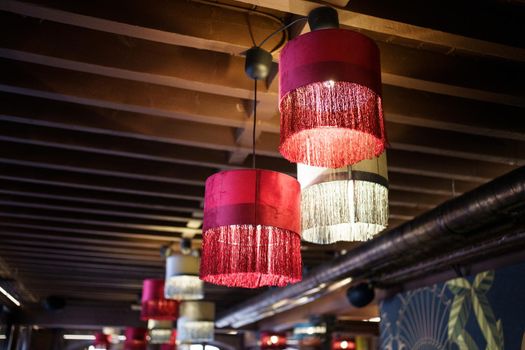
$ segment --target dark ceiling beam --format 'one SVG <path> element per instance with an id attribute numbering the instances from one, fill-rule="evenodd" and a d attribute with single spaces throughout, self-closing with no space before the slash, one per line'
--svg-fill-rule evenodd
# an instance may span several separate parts
<path id="1" fill-rule="evenodd" d="M 91 254 L 87 255 L 77 254 L 54 253 L 50 250 L 46 250 L 45 253 L 29 251 L 25 249 L 10 249 L 12 250 L 3 249 L 3 253 L 8 260 L 12 261 L 15 259 L 18 261 L 52 261 L 52 262 L 69 264 L 78 262 L 80 267 L 84 263 L 88 262 L 87 266 L 93 266 L 90 264 L 99 264 L 96 266 L 105 266 L 102 268 L 118 268 L 119 266 L 134 267 L 153 267 L 164 268 L 164 263 L 159 259 L 156 261 L 152 261 L 141 259 L 124 259 L 116 257 L 96 257 Z"/>
<path id="2" fill-rule="evenodd" d="M 26 145 L 11 145 L 9 153 L 4 147 L 0 148 L 0 157 L 3 163 L 30 166 L 47 169 L 74 171 L 85 173 L 155 181 L 165 181 L 161 179 L 165 176 L 168 182 L 182 183 L 183 179 L 186 183 L 199 185 L 203 182 L 195 182 L 195 176 L 204 179 L 216 171 L 201 169 L 200 176 L 196 173 L 191 174 L 184 171 L 184 167 L 169 166 L 166 162 L 152 161 L 146 162 L 145 155 L 141 156 L 142 161 L 136 163 L 130 162 L 124 157 L 114 157 L 102 154 L 92 154 L 81 151 L 82 159 L 77 159 L 79 152 L 70 150 L 52 151 L 55 164 L 51 163 L 49 155 L 43 153 L 45 146 L 38 152 Z M 495 165 L 482 158 L 481 152 L 477 155 L 469 152 L 469 157 L 474 157 L 482 159 L 474 161 L 445 156 L 441 154 L 433 154 L 439 152 L 437 147 L 432 150 L 427 150 L 427 154 L 392 149 L 388 151 L 390 171 L 416 175 L 431 176 L 466 181 L 483 182 L 512 170 L 515 166 L 504 164 Z M 185 126 L 186 122 L 181 122 L 176 124 L 188 133 L 181 134 L 177 142 L 194 145 L 202 139 L 200 146 L 205 147 L 212 140 L 219 140 L 215 145 L 215 149 L 226 148 L 233 149 L 235 141 L 231 139 L 231 130 L 203 125 L 189 125 Z M 278 137 L 274 134 L 267 134 L 263 133 L 258 144 L 258 154 L 274 157 L 280 157 L 277 151 Z M 512 154 L 523 153 L 524 149 L 513 149 Z M 498 153 L 501 149 L 501 145 L 495 142 L 495 148 Z M 258 157 L 260 166 L 264 167 L 265 160 Z M 171 151 L 169 147 L 163 147 L 165 154 Z M 8 141 L 14 141 L 7 135 L 2 137 Z M 444 143 L 448 140 L 436 140 L 436 142 Z M 486 142 L 484 148 L 492 146 Z M 58 157 L 66 157 L 61 162 Z M 31 148 L 33 153 L 27 153 Z M 190 144 L 188 139 L 194 140 Z M 192 157 L 188 153 L 186 157 Z M 143 164 L 149 163 L 147 167 Z M 147 169 L 148 174 L 144 174 Z"/>
<path id="3" fill-rule="evenodd" d="M 42 248 L 28 247 L 23 245 L 12 245 L 2 240 L 0 247 L 5 256 L 17 255 L 19 253 L 28 253 L 35 257 L 54 256 L 58 258 L 71 258 L 72 260 L 91 261 L 105 261 L 106 258 L 108 262 L 120 260 L 125 261 L 128 260 L 142 264 L 144 261 L 147 266 L 150 262 L 153 267 L 163 263 L 163 259 L 158 252 L 157 256 L 136 254 L 123 254 L 115 252 L 101 252 L 78 250 L 74 248 L 72 249 L 65 249 L 59 245 L 52 247 L 40 247 Z M 97 260 L 97 258 L 102 258 L 101 260 Z"/>
<path id="4" fill-rule="evenodd" d="M 22 249 L 28 249 L 42 251 L 46 250 L 50 248 L 54 250 L 58 249 L 62 251 L 85 253 L 103 253 L 125 255 L 129 256 L 130 258 L 141 257 L 139 258 L 158 259 L 160 256 L 160 250 L 157 246 L 153 247 L 141 247 L 136 249 L 121 247 L 113 247 L 104 245 L 105 241 L 98 241 L 97 244 L 69 244 L 62 241 L 60 236 L 56 236 L 49 241 L 45 237 L 41 237 L 37 240 L 25 240 L 23 236 L 18 239 L 9 238 L 7 234 L 3 231 L 0 233 L 4 236 L 0 243 L 6 247 L 14 247 Z"/>
<path id="5" fill-rule="evenodd" d="M 164 272 L 162 265 L 156 268 L 152 266 L 147 267 L 143 265 L 119 264 L 115 263 L 111 264 L 102 262 L 80 262 L 70 260 L 66 258 L 65 259 L 42 256 L 44 257 L 37 256 L 33 257 L 29 254 L 21 254 L 15 257 L 9 257 L 8 259 L 13 265 L 36 264 L 42 267 L 51 268 L 61 268 L 66 271 L 81 273 L 84 269 L 113 271 L 117 273 L 126 274 L 129 272 L 144 273 L 150 274 L 153 276 L 161 276 Z"/>
<path id="6" fill-rule="evenodd" d="M 0 232 L 3 237 L 24 238 L 35 241 L 47 240 L 53 242 L 58 241 L 76 243 L 83 245 L 88 244 L 103 244 L 110 247 L 126 247 L 152 249 L 160 249 L 160 245 L 164 244 L 162 240 L 156 240 L 126 241 L 117 237 L 113 238 L 106 238 L 102 241 L 98 238 L 96 233 L 87 237 L 75 235 L 77 232 L 70 232 L 66 229 L 55 227 L 48 228 L 36 225 L 28 224 L 19 224 L 11 222 L 9 225 L 3 223 L 3 226 Z M 176 237 L 172 241 L 166 237 L 165 244 L 178 240 Z M 111 235 L 101 234 L 106 237 L 111 237 Z M 85 233 L 84 231 L 79 233 Z"/>
<path id="7" fill-rule="evenodd" d="M 72 213 L 70 216 L 76 219 L 98 217 L 112 219 L 125 220 L 129 223 L 145 224 L 164 225 L 171 222 L 175 225 L 185 224 L 191 220 L 196 220 L 201 221 L 201 219 L 196 219 L 190 215 L 183 217 L 174 217 L 168 213 L 156 212 L 145 214 L 138 211 L 127 211 L 115 206 L 110 207 L 108 206 L 95 209 L 73 202 L 51 200 L 33 199 L 33 198 L 10 196 L 4 195 L 0 197 L 0 209 L 5 208 L 13 209 L 18 213 L 23 213 L 26 211 L 37 212 L 51 215 Z M 392 218 L 406 217 L 411 218 L 422 213 L 426 206 L 433 207 L 434 200 L 441 201 L 448 197 L 439 196 L 435 197 L 426 197 L 426 193 L 421 196 L 410 194 L 406 194 L 395 189 L 391 194 L 393 200 L 390 204 L 390 214 Z M 410 206 L 415 200 L 419 200 L 420 206 Z M 1 187 L 0 194 L 2 194 Z"/>
<path id="8" fill-rule="evenodd" d="M 521 164 L 525 162 L 525 141 L 508 140 L 492 137 L 490 139 L 490 145 L 487 145 L 487 138 L 478 134 L 482 132 L 477 132 L 473 135 L 418 126 L 410 126 L 389 121 L 387 116 L 386 127 L 390 143 L 393 149 L 405 150 L 461 158 L 483 160 L 506 164 Z M 52 99 L 64 100 L 60 96 L 82 95 L 83 102 L 92 107 L 100 107 L 105 104 L 96 101 L 111 99 L 115 99 L 111 93 L 102 93 L 109 85 L 97 83 L 101 88 L 87 88 L 88 81 L 100 79 L 92 76 L 81 80 L 86 84 L 79 85 L 73 82 L 79 80 L 71 78 L 67 87 L 61 86 L 62 83 L 58 81 L 54 83 L 53 80 L 63 79 L 68 73 L 50 75 L 43 79 L 48 86 L 43 88 L 47 90 L 51 89 Z M 226 117 L 221 117 L 215 124 L 226 130 L 227 134 L 221 141 L 232 146 L 227 151 L 233 151 L 243 148 L 249 153 L 248 147 L 238 147 L 235 130 L 243 127 L 244 122 Z M 268 136 L 259 138 L 260 149 L 276 149 L 278 144 L 278 136 L 270 140 L 269 135 L 277 135 L 279 131 L 279 122 L 273 118 L 261 126 L 261 131 Z M 162 119 L 156 122 L 178 130 L 171 132 L 177 134 L 176 140 L 180 138 L 183 131 L 188 132 L 189 125 L 203 125 L 200 118 L 190 121 L 195 112 L 186 118 L 177 117 L 177 121 Z M 119 109 L 123 112 L 144 113 L 141 109 L 134 110 L 134 107 L 127 102 L 124 107 L 112 106 Z M 38 95 L 38 91 L 24 88 L 24 92 L 33 96 Z M 136 91 L 125 96 L 142 96 Z M 152 102 L 141 101 L 142 104 L 147 103 L 150 107 Z M 14 76 L 15 84 L 21 84 Z M 77 92 L 70 91 L 70 86 L 74 90 L 82 90 Z M 207 122 L 212 118 L 204 117 Z M 465 143 L 471 148 L 465 149 Z M 210 113 L 210 111 L 202 111 L 202 113 Z M 424 134 L 423 139 L 418 136 Z M 38 75 L 35 69 L 34 74 Z"/>
<path id="9" fill-rule="evenodd" d="M 240 128 L 250 124 L 245 111 L 247 102 L 237 99 L 217 96 L 184 90 L 85 74 L 35 65 L 17 64 L 9 60 L 0 60 L 5 70 L 1 77 L 0 89 L 23 95 L 2 94 L 2 99 L 7 99 L 11 102 L 3 106 L 3 114 L 11 116 L 29 116 L 41 123 L 47 122 L 51 124 L 66 120 L 60 116 L 68 112 L 60 113 L 49 100 L 78 103 L 82 106 L 65 104 L 70 111 L 76 109 L 85 114 L 96 107 L 114 109 L 104 113 L 115 129 L 123 117 L 114 110 L 131 112 L 130 121 L 137 120 L 130 125 L 140 125 L 140 131 L 159 130 L 138 121 L 142 115 L 162 117 L 157 123 L 169 123 L 169 119 L 192 121 Z M 519 140 L 525 140 L 525 127 L 519 127 L 522 109 L 478 102 L 439 95 L 431 95 L 413 90 L 397 88 L 385 85 L 384 92 L 386 119 L 394 123 L 421 126 L 470 134 Z M 272 112 L 268 120 L 261 120 L 258 126 L 259 131 L 279 132 L 278 116 Z M 28 107 L 27 99 L 40 106 L 39 113 Z M 96 127 L 97 116 L 93 116 L 93 121 L 83 128 Z M 507 116 L 501 120 L 493 120 L 494 113 Z M 136 126 L 128 132 L 138 131 Z M 173 132 L 168 128 L 165 133 Z M 30 97 L 42 97 L 46 99 L 34 98 Z M 76 83 L 83 80 L 81 85 Z"/>
<path id="10" fill-rule="evenodd" d="M 40 24 L 36 21 L 25 20 L 20 24 L 20 19 L 4 15 L 2 20 L 7 28 L 22 27 L 17 33 L 20 37 L 9 40 L 0 41 L 0 57 L 36 64 L 146 83 L 227 96 L 244 99 L 252 99 L 252 88 L 250 80 L 244 75 L 244 59 L 213 52 L 146 42 L 139 39 L 127 39 L 134 41 L 131 47 L 109 35 L 99 32 L 61 25 L 49 22 Z M 520 92 L 521 84 L 507 84 L 515 87 L 519 90 L 510 94 L 497 91 L 488 91 L 475 87 L 448 83 L 443 79 L 451 74 L 433 74 L 439 81 L 431 81 L 420 79 L 416 76 L 405 76 L 394 73 L 398 68 L 397 53 L 392 53 L 393 68 L 388 67 L 387 60 L 382 79 L 385 84 L 422 91 L 513 106 L 525 107 L 525 100 Z M 261 118 L 269 118 L 275 114 L 277 105 L 276 83 L 267 90 L 260 83 L 262 91 L 259 95 Z M 56 36 L 60 31 L 63 48 L 56 45 L 47 47 L 41 44 L 48 38 Z M 112 52 L 111 56 L 96 55 L 87 47 L 98 47 L 97 52 Z M 78 42 L 84 42 L 85 46 L 77 47 L 73 56 L 69 48 Z M 502 86 L 504 80 L 499 75 L 499 84 L 485 83 L 485 86 Z M 510 80 L 515 79 L 512 75 L 508 74 Z M 154 64 L 143 65 L 146 61 Z M 125 62 L 120 57 L 128 57 Z M 218 75 L 218 70 L 224 73 Z M 188 75 L 191 71 L 191 81 Z"/>
<path id="11" fill-rule="evenodd" d="M 254 35 L 258 43 L 267 35 L 271 33 L 282 25 L 277 18 L 247 9 L 244 11 L 236 10 L 189 1 L 179 1 L 160 3 L 155 6 L 146 6 L 139 1 L 122 1 L 78 3 L 70 2 L 60 4 L 43 1 L 22 2 L 18 1 L 5 1 L 0 5 L 0 9 L 21 15 L 69 25 L 167 44 L 220 52 L 235 55 L 239 55 L 253 44 L 250 38 L 247 15 Z M 280 37 L 276 36 L 268 41 L 269 48 L 278 44 Z M 121 11 L 124 6 L 127 11 Z"/>
<path id="12" fill-rule="evenodd" d="M 394 42 L 412 41 L 422 43 L 424 47 L 428 47 L 441 48 L 441 51 L 448 51 L 453 50 L 460 52 L 482 56 L 489 56 L 523 62 L 525 59 L 525 49 L 486 41 L 417 26 L 381 18 L 365 15 L 342 9 L 338 9 L 339 19 L 341 25 L 376 33 L 389 37 Z M 319 6 L 319 4 L 311 1 L 297 0 L 283 1 L 275 0 L 266 1 L 262 4 L 257 0 L 239 0 L 239 2 L 258 6 L 262 5 L 266 8 L 291 13 L 302 16 L 306 16 L 313 9 Z"/>
<path id="13" fill-rule="evenodd" d="M 127 12 L 123 15 L 118 3 L 103 4 L 97 3 L 96 6 L 83 5 L 59 4 L 60 8 L 52 8 L 58 4 L 48 4 L 44 1 L 43 6 L 15 1 L 8 1 L 2 6 L 7 11 L 25 16 L 34 17 L 54 22 L 157 42 L 180 46 L 184 46 L 232 54 L 238 54 L 253 46 L 248 34 L 249 30 L 246 14 L 241 11 L 234 11 L 218 7 L 188 2 L 178 2 L 174 4 L 163 4 L 167 9 L 163 9 L 126 4 Z M 506 89 L 512 86 L 520 88 L 522 84 L 510 84 L 516 77 L 505 73 L 513 70 L 505 70 L 507 63 L 500 62 L 500 69 L 487 69 L 489 64 L 469 59 L 470 64 L 463 64 L 466 60 L 462 57 L 447 55 L 380 42 L 380 47 L 383 59 L 383 81 L 388 84 L 415 88 L 419 87 L 426 91 L 437 92 L 448 94 L 458 94 L 464 97 L 510 104 L 516 103 L 523 104 L 522 94 L 513 92 L 510 96 L 499 93 L 487 93 L 498 87 Z M 259 34 L 261 38 L 275 30 L 276 22 L 260 16 L 256 10 L 250 13 L 250 24 L 255 35 Z M 483 91 L 476 88 L 455 89 L 439 80 L 450 78 L 460 80 L 459 86 L 466 84 L 471 80 L 464 75 L 480 71 L 486 72 L 481 76 L 476 73 L 476 82 L 487 82 Z M 414 74 L 407 74 L 407 70 L 420 73 L 435 72 L 430 79 L 415 79 Z M 450 67 L 462 67 L 449 74 L 441 74 L 443 66 Z M 433 61 L 432 67 L 426 66 L 422 72 L 417 65 L 425 61 Z M 404 62 L 402 75 L 395 69 L 400 70 L 399 60 Z M 268 47 L 274 46 L 280 38 L 274 37 L 274 42 L 269 43 Z M 171 14 L 186 14 L 173 19 Z M 426 84 L 430 81 L 435 81 L 442 85 Z M 501 73 L 491 76 L 493 70 Z M 214 16 L 206 16 L 210 11 Z M 505 76 L 507 81 L 502 85 Z M 516 64 L 514 68 L 521 69 Z"/>
<path id="14" fill-rule="evenodd" d="M 244 58 L 221 53 L 179 46 L 166 45 L 138 39 L 121 37 L 100 32 L 49 22 L 39 24 L 38 20 L 27 19 L 21 22 L 19 16 L 13 17 L 0 12 L 0 29 L 14 25 L 18 28 L 16 38 L 0 38 L 0 57 L 16 59 L 22 61 L 82 72 L 141 82 L 245 99 L 253 99 L 252 82 L 244 73 Z M 257 98 L 262 102 L 260 111 L 274 112 L 277 93 L 277 87 L 274 83 L 269 91 L 261 83 Z M 62 45 L 40 45 L 50 38 L 60 36 Z"/>

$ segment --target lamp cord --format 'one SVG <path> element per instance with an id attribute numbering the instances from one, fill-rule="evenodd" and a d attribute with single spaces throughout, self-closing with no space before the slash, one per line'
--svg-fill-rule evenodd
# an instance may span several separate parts
<path id="1" fill-rule="evenodd" d="M 253 120 L 252 141 L 252 168 L 255 169 L 256 167 L 256 138 L 257 108 L 257 81 L 258 80 L 254 79 L 254 89 L 253 110 Z"/>
<path id="2" fill-rule="evenodd" d="M 301 17 L 282 27 L 278 29 L 266 37 L 258 46 L 258 47 L 262 47 L 267 41 L 275 35 L 287 29 L 293 25 L 301 21 L 306 20 L 309 18 L 307 17 Z"/>

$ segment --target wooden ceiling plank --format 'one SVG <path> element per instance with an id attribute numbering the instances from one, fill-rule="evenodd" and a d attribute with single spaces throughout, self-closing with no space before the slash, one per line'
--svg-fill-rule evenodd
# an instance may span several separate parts
<path id="1" fill-rule="evenodd" d="M 392 148 L 425 153 L 430 153 L 468 159 L 484 160 L 506 164 L 521 164 L 525 162 L 525 141 L 506 140 L 491 138 L 490 147 L 484 136 L 474 135 L 468 135 L 460 133 L 447 133 L 442 130 L 435 130 L 430 128 L 404 125 L 391 122 L 387 120 L 387 130 Z M 227 130 L 222 142 L 226 145 L 231 144 L 230 151 L 244 149 L 245 153 L 249 153 L 249 147 L 238 145 L 234 133 L 229 127 L 240 126 L 233 120 L 229 126 L 220 125 Z M 176 128 L 178 135 L 190 132 L 201 124 L 181 120 L 165 123 L 165 125 L 172 128 Z M 270 151 L 277 148 L 278 138 L 271 139 L 267 137 L 258 139 L 261 146 L 267 146 L 268 150 L 266 154 L 270 155 Z M 279 130 L 279 123 L 273 120 L 265 124 L 273 126 L 266 128 L 268 132 L 277 134 Z M 407 138 L 409 137 L 416 138 L 420 144 L 423 141 L 429 142 L 429 146 L 421 146 Z M 469 149 L 465 150 L 465 138 L 468 138 Z M 84 93 L 89 93 L 98 89 L 87 89 Z M 441 136 L 431 137 L 430 133 Z M 424 133 L 424 138 L 417 138 Z M 263 150 L 267 147 L 258 147 Z M 53 84 L 47 79 L 48 84 Z"/>
<path id="2" fill-rule="evenodd" d="M 192 13 L 186 16 L 182 15 L 171 19 L 178 24 L 166 23 L 166 19 L 152 18 L 157 17 L 165 17 L 165 11 L 151 11 L 146 15 L 143 8 L 138 16 L 135 12 L 139 10 L 128 5 L 127 15 L 133 18 L 126 21 L 133 22 L 133 25 L 121 22 L 122 18 L 113 21 L 106 18 L 98 18 L 53 8 L 15 1 L 8 1 L 2 6 L 10 12 L 74 26 L 172 45 L 191 47 L 232 54 L 237 54 L 253 46 L 247 34 L 249 32 L 245 15 L 241 13 L 225 10 L 211 6 L 195 6 L 195 4 L 178 2 L 171 6 L 183 8 L 169 9 L 175 14 Z M 451 60 L 451 55 L 435 54 L 428 51 L 421 55 L 422 50 L 405 49 L 400 46 L 391 49 L 391 44 L 380 43 L 385 69 L 382 80 L 388 84 L 450 95 L 521 106 L 525 103 L 521 93 L 503 94 L 491 91 L 497 84 L 493 78 L 486 79 L 486 73 L 482 79 L 491 80 L 490 84 L 485 84 L 489 91 L 475 89 L 464 86 L 430 81 L 396 73 L 395 67 L 399 64 L 390 64 L 391 60 L 411 61 L 405 66 L 415 66 L 412 61 L 420 56 L 434 55 L 432 61 L 436 63 L 442 60 Z M 275 28 L 252 22 L 259 19 L 252 11 L 251 24 L 260 33 L 271 33 Z M 460 76 L 467 71 L 475 71 L 474 67 L 467 65 L 455 74 L 433 74 L 439 78 Z M 108 17 L 115 16 L 122 17 L 120 11 L 103 11 L 98 7 L 95 15 Z M 160 30 L 137 22 L 149 17 L 149 25 L 157 26 L 161 20 L 170 30 Z M 74 10 L 86 13 L 93 12 L 93 8 L 86 7 Z M 217 40 L 216 34 L 225 31 L 229 34 Z M 213 11 L 213 16 L 208 17 L 202 16 L 205 11 Z M 456 66 L 462 61 L 459 56 L 454 63 L 449 67 Z M 477 71 L 489 72 L 489 70 L 478 67 Z M 180 33 L 181 31 L 192 32 L 189 36 Z M 192 23 L 180 23 L 188 20 Z M 470 79 L 463 79 L 467 84 Z M 239 31 L 246 33 L 240 36 Z M 501 80 L 501 75 L 495 79 Z M 221 20 L 224 15 L 227 19 Z M 389 34 L 388 39 L 393 39 Z M 427 65 L 427 71 L 431 68 Z M 505 86 L 509 86 L 508 80 Z"/>
<path id="3" fill-rule="evenodd" d="M 467 37 L 390 20 L 357 13 L 342 9 L 337 9 L 339 16 L 339 20 L 341 25 L 349 27 L 378 33 L 395 38 L 406 39 L 431 45 L 439 46 L 452 49 L 458 51 L 481 56 L 487 56 L 523 62 L 525 61 L 525 49 L 505 45 Z M 320 5 L 312 1 L 298 0 L 291 0 L 287 1 L 275 0 L 238 0 L 240 2 L 275 10 L 291 13 L 302 16 L 307 16 L 310 11 Z"/>
<path id="4" fill-rule="evenodd" d="M 45 240 L 52 242 L 70 242 L 82 245 L 89 244 L 103 244 L 109 247 L 128 247 L 150 249 L 159 249 L 162 243 L 155 240 L 151 241 L 125 241 L 114 238 L 106 238 L 111 235 L 103 235 L 107 237 L 102 240 L 99 238 L 88 238 L 72 235 L 77 232 L 72 232 L 68 235 L 63 235 L 51 234 L 57 232 L 56 227 L 51 228 L 47 230 L 46 227 L 42 227 L 34 225 L 21 225 L 13 224 L 9 226 L 5 225 L 0 232 L 3 237 L 11 236 L 15 238 L 26 238 L 38 242 Z M 166 238 L 165 242 L 166 244 L 172 241 Z M 68 230 L 60 230 L 60 232 L 68 233 Z M 175 237 L 173 241 L 177 240 Z"/>

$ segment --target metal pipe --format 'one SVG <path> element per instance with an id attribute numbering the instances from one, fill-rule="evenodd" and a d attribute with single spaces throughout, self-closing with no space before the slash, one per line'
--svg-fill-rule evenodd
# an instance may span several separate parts
<path id="1" fill-rule="evenodd" d="M 272 305 L 279 301 L 287 299 L 292 300 L 323 283 L 327 283 L 350 276 L 357 278 L 362 276 L 373 277 L 408 262 L 427 259 L 465 245 L 469 238 L 482 234 L 485 228 L 497 224 L 514 222 L 514 215 L 525 210 L 525 167 L 521 167 L 471 191 L 448 201 L 406 223 L 385 232 L 376 238 L 361 245 L 348 254 L 316 268 L 299 283 L 280 289 L 271 290 L 247 301 L 230 310 L 218 318 L 215 325 L 222 327 L 235 324 L 237 326 L 252 323 L 257 315 L 267 314 Z"/>

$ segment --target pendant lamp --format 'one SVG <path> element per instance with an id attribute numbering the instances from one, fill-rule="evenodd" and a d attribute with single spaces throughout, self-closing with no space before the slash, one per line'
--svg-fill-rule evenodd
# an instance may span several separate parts
<path id="1" fill-rule="evenodd" d="M 287 345 L 286 333 L 278 332 L 265 331 L 260 333 L 260 349 L 286 349 Z"/>
<path id="2" fill-rule="evenodd" d="M 279 67 L 279 80 L 280 97 L 279 108 L 281 116 L 280 153 L 291 162 L 321 167 L 338 168 L 380 155 L 385 149 L 386 144 L 381 95 L 381 82 L 379 50 L 374 41 L 360 33 L 338 28 L 337 11 L 328 7 L 322 7 L 311 11 L 308 20 L 312 31 L 302 35 L 288 42 L 281 52 Z"/>
<path id="3" fill-rule="evenodd" d="M 318 244 L 329 244 L 339 241 L 364 241 L 370 239 L 375 235 L 386 228 L 388 221 L 388 183 L 386 159 L 386 152 L 379 157 L 363 161 L 354 165 L 335 169 L 314 167 L 298 163 L 297 171 L 298 179 L 301 185 L 301 206 L 302 238 L 306 241 Z"/>
<path id="4" fill-rule="evenodd" d="M 124 344 L 123 350 L 146 350 L 147 343 L 146 340 L 147 330 L 144 328 L 128 327 L 125 332 L 126 341 L 125 339 Z"/>
<path id="5" fill-rule="evenodd" d="M 108 350 L 110 347 L 110 342 L 109 335 L 107 335 L 101 332 L 97 332 L 96 334 L 95 332 L 95 339 L 93 344 L 93 348 L 96 350 Z"/>
<path id="6" fill-rule="evenodd" d="M 200 275 L 203 280 L 211 283 L 235 287 L 255 288 L 263 286 L 282 286 L 300 281 L 301 277 L 300 232 L 299 184 L 293 177 L 273 171 L 257 169 L 221 171 L 206 180 L 203 233 L 203 248 Z"/>
<path id="7" fill-rule="evenodd" d="M 265 286 L 284 286 L 301 280 L 302 267 L 300 249 L 300 185 L 294 178 L 274 171 L 255 169 L 255 141 L 257 94 L 257 80 L 266 78 L 272 64 L 272 55 L 257 46 L 247 51 L 246 72 L 254 81 L 253 142 L 252 169 L 244 169 L 224 171 L 211 176 L 206 181 L 203 230 L 202 255 L 200 273 L 200 278 L 206 282 L 233 287 L 255 288 Z"/>
<path id="8" fill-rule="evenodd" d="M 143 283 L 142 300 L 141 319 L 146 321 L 150 319 L 157 320 L 169 320 L 173 321 L 177 319 L 178 301 L 165 299 L 164 294 L 164 280 L 156 279 L 146 279 Z"/>
<path id="9" fill-rule="evenodd" d="M 356 349 L 356 345 L 355 341 L 351 338 L 347 337 L 336 337 L 336 338 L 332 340 L 332 345 L 331 349 L 334 350 L 354 350 Z"/>
<path id="10" fill-rule="evenodd" d="M 166 262 L 165 296 L 166 299 L 186 300 L 196 300 L 204 298 L 203 283 L 199 278 L 199 269 L 200 259 L 192 255 L 174 254 L 167 257 Z"/>
<path id="11" fill-rule="evenodd" d="M 172 321 L 160 320 L 153 320 L 149 319 L 147 324 L 148 330 L 148 335 L 149 343 L 154 344 L 160 344 L 169 343 L 172 336 L 174 329 Z"/>
<path id="12" fill-rule="evenodd" d="M 180 316 L 177 322 L 177 343 L 184 344 L 203 343 L 213 341 L 214 337 L 215 304 L 211 302 L 197 301 L 183 301 L 180 305 Z"/>

